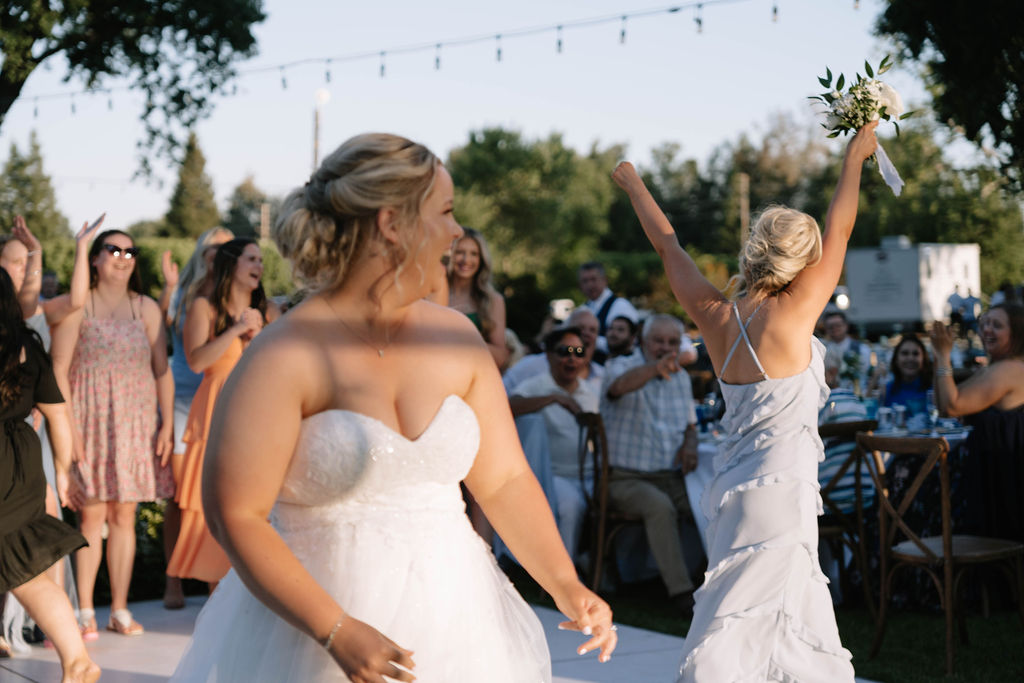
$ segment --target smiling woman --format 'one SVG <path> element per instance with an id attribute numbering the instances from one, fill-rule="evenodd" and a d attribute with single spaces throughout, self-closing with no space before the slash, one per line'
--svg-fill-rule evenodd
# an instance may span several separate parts
<path id="1" fill-rule="evenodd" d="M 455 242 L 448 268 L 449 306 L 466 314 L 481 333 L 498 367 L 503 369 L 509 353 L 505 341 L 505 300 L 495 289 L 491 281 L 492 263 L 488 246 L 481 233 L 471 228 L 463 228 L 465 234 Z"/>

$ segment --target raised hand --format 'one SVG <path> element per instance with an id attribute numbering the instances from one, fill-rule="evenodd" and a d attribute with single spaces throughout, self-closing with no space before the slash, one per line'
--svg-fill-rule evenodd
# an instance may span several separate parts
<path id="1" fill-rule="evenodd" d="M 12 231 L 12 235 L 26 246 L 30 253 L 40 251 L 41 245 L 39 241 L 28 228 L 25 219 L 20 215 L 15 215 Z"/>
<path id="2" fill-rule="evenodd" d="M 624 161 L 619 163 L 612 173 L 612 177 L 615 183 L 629 194 L 633 190 L 644 186 L 643 182 L 632 163 Z"/>
<path id="3" fill-rule="evenodd" d="M 353 683 L 385 683 L 383 676 L 399 681 L 412 681 L 416 678 L 410 672 L 415 666 L 411 651 L 402 648 L 372 627 L 365 623 L 350 617 L 346 616 L 337 631 L 329 649 L 330 654 Z"/>
<path id="4" fill-rule="evenodd" d="M 868 123 L 863 126 L 851 140 L 847 149 L 847 155 L 856 160 L 862 162 L 872 156 L 875 152 L 878 145 L 875 130 L 880 122 L 877 120 Z"/>
<path id="5" fill-rule="evenodd" d="M 953 344 L 953 337 L 951 331 L 943 322 L 937 320 L 932 323 L 929 333 L 936 359 L 946 359 L 950 356 Z"/>
<path id="6" fill-rule="evenodd" d="M 165 286 L 168 290 L 173 290 L 177 285 L 179 281 L 179 266 L 172 260 L 172 255 L 170 250 L 165 250 L 161 255 L 161 269 L 164 280 Z"/>
<path id="7" fill-rule="evenodd" d="M 98 219 L 91 224 L 85 222 L 80 230 L 75 237 L 77 248 L 82 250 L 89 245 L 96 235 L 105 218 L 105 211 Z"/>
<path id="8" fill-rule="evenodd" d="M 574 630 L 591 637 L 577 649 L 577 653 L 582 655 L 595 649 L 600 649 L 599 661 L 603 663 L 608 661 L 618 642 L 617 630 L 612 621 L 612 612 L 607 603 L 580 583 L 576 581 L 556 602 L 559 609 L 569 620 L 558 624 L 561 630 Z"/>

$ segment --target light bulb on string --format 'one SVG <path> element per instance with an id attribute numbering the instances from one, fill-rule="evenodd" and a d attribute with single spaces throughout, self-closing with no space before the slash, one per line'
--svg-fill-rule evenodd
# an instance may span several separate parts
<path id="1" fill-rule="evenodd" d="M 495 37 L 496 41 L 496 61 L 501 63 L 502 57 L 501 34 L 497 34 Z"/>
<path id="2" fill-rule="evenodd" d="M 331 63 L 331 59 L 327 59 L 325 66 L 325 82 L 330 84 L 331 80 L 331 69 L 330 71 Z"/>
<path id="3" fill-rule="evenodd" d="M 620 44 L 624 44 L 626 41 L 626 30 L 627 16 L 623 14 L 622 21 L 620 31 L 620 37 L 619 35 Z"/>
<path id="4" fill-rule="evenodd" d="M 557 38 L 556 45 L 556 50 L 560 55 L 563 50 L 562 26 L 560 25 L 556 27 Z"/>
<path id="5" fill-rule="evenodd" d="M 33 110 L 33 116 L 34 118 L 38 118 L 38 100 L 37 97 L 34 101 Z"/>
<path id="6" fill-rule="evenodd" d="M 854 0 L 853 5 L 853 6 L 855 10 L 859 10 L 860 6 L 860 4 L 859 0 Z"/>
<path id="7" fill-rule="evenodd" d="M 113 109 L 113 105 L 112 98 L 110 94 L 110 91 L 108 91 L 108 100 L 107 102 L 108 106 L 108 110 L 112 111 Z"/>
<path id="8" fill-rule="evenodd" d="M 76 107 L 75 103 L 74 98 L 72 95 L 70 98 L 70 108 L 72 115 L 76 114 Z"/>
<path id="9" fill-rule="evenodd" d="M 435 55 L 434 66 L 436 71 L 439 71 L 441 67 L 441 50 L 442 44 L 438 42 L 435 47 Z"/>
<path id="10" fill-rule="evenodd" d="M 385 62 L 386 58 L 386 52 L 381 50 L 380 55 L 380 66 L 379 70 L 380 78 L 384 78 L 386 73 L 386 66 Z"/>
<path id="11" fill-rule="evenodd" d="M 287 85 L 285 70 L 282 66 L 280 70 L 281 76 L 281 83 L 282 89 L 286 90 L 288 86 Z"/>
<path id="12" fill-rule="evenodd" d="M 701 35 L 703 27 L 702 12 L 703 4 L 698 4 L 696 10 L 694 19 L 696 26 L 696 32 Z"/>
<path id="13" fill-rule="evenodd" d="M 773 23 L 777 23 L 778 19 L 778 7 L 777 3 L 774 3 L 772 9 L 772 19 Z"/>

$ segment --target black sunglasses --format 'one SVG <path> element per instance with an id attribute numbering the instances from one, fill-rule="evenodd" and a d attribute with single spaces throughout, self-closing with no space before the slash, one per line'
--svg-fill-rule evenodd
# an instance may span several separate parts
<path id="1" fill-rule="evenodd" d="M 572 356 L 579 358 L 583 357 L 585 353 L 584 347 L 580 346 L 575 346 L 563 345 L 555 348 L 554 353 L 561 358 L 566 358 Z"/>
<path id="2" fill-rule="evenodd" d="M 110 243 L 103 243 L 102 248 L 114 257 L 119 257 L 123 254 L 125 259 L 133 259 L 137 257 L 139 253 L 139 248 L 136 247 L 122 248 Z"/>

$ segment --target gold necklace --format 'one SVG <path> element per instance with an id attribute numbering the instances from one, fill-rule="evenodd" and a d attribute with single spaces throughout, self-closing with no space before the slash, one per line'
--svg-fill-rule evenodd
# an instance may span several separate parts
<path id="1" fill-rule="evenodd" d="M 368 346 L 372 348 L 376 351 L 379 358 L 383 359 L 384 355 L 384 350 L 390 345 L 391 341 L 389 337 L 386 324 L 385 327 L 385 342 L 383 346 L 379 346 L 370 339 L 365 337 L 352 327 L 342 318 L 334 307 L 326 297 L 322 297 L 324 301 L 340 323 L 354 336 Z"/>

